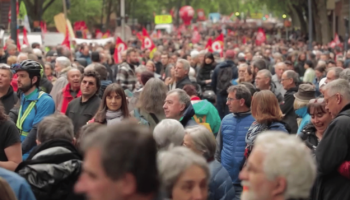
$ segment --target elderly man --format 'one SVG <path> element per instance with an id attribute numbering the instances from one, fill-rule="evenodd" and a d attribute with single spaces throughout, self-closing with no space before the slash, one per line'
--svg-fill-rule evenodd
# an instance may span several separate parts
<path id="1" fill-rule="evenodd" d="M 127 199 L 134 200 L 150 200 L 157 199 L 156 197 L 160 183 L 157 167 L 157 149 L 156 144 L 149 129 L 128 121 L 105 127 L 101 128 L 84 138 L 82 145 L 85 154 L 83 171 L 75 187 L 76 193 L 84 193 L 89 200 L 103 200 Z"/>
<path id="2" fill-rule="evenodd" d="M 241 200 L 251 200 L 255 199 L 264 200 L 292 200 L 296 199 L 301 200 L 308 200 L 316 175 L 316 167 L 313 158 L 303 142 L 298 138 L 293 135 L 289 135 L 281 132 L 266 132 L 258 135 L 252 152 L 247 161 L 247 164 L 240 173 L 239 177 L 242 181 L 244 189 Z"/>
<path id="3" fill-rule="evenodd" d="M 241 183 L 238 177 L 240 171 L 244 163 L 244 155 L 246 144 L 245 140 L 246 134 L 251 124 L 255 121 L 250 111 L 251 101 L 251 93 L 247 87 L 242 84 L 237 85 L 229 87 L 228 92 L 227 104 L 231 113 L 227 115 L 223 118 L 219 132 L 216 138 L 217 142 L 217 146 L 216 150 L 215 157 L 218 161 L 222 163 L 223 167 L 229 172 L 235 192 L 235 200 L 240 198 L 241 193 L 242 189 Z"/>
<path id="4" fill-rule="evenodd" d="M 316 150 L 316 158 L 319 178 L 316 184 L 316 188 L 318 192 L 317 199 L 330 200 L 335 200 L 350 199 L 350 180 L 339 174 L 338 169 L 344 161 L 350 161 L 350 154 L 349 150 L 350 146 L 350 132 L 349 134 L 350 126 L 350 84 L 345 80 L 339 79 L 331 82 L 324 86 L 324 100 L 326 104 L 326 108 L 334 118 L 323 135 L 323 137 Z"/>
<path id="5" fill-rule="evenodd" d="M 281 93 L 281 94 L 283 97 L 286 92 L 286 91 L 283 87 L 282 83 L 281 82 L 283 72 L 287 69 L 287 67 L 285 63 L 284 62 L 280 62 L 276 64 L 275 65 L 275 75 L 272 76 L 272 80 L 276 86 L 276 90 Z"/>
<path id="6" fill-rule="evenodd" d="M 175 71 L 175 75 L 177 80 L 176 84 L 176 88 L 183 89 L 184 86 L 188 84 L 192 84 L 191 80 L 189 78 L 190 64 L 187 60 L 182 59 L 178 59 L 177 63 L 176 61 Z"/>
<path id="7" fill-rule="evenodd" d="M 169 78 L 171 74 L 170 73 L 170 69 L 173 65 L 171 64 L 169 54 L 165 52 L 161 54 L 161 60 L 160 58 L 162 66 L 161 67 L 159 70 L 157 68 L 157 73 L 160 74 L 162 79 L 165 80 L 168 76 Z"/>
<path id="8" fill-rule="evenodd" d="M 177 120 L 171 119 L 165 119 L 161 121 L 160 121 L 155 127 L 153 131 L 153 137 L 155 140 L 159 149 L 164 150 L 169 149 L 170 146 L 181 146 L 183 143 L 184 136 L 185 134 L 185 130 L 181 123 Z"/>
<path id="9" fill-rule="evenodd" d="M 71 68 L 67 73 L 68 84 L 56 95 L 56 100 L 55 98 L 56 106 L 56 111 L 58 112 L 65 113 L 69 103 L 74 99 L 79 97 L 81 96 L 80 85 L 81 73 L 79 69 L 75 68 Z"/>
<path id="10" fill-rule="evenodd" d="M 75 146 L 75 141 L 73 124 L 69 118 L 62 114 L 58 113 L 44 118 L 39 124 L 36 141 L 38 145 L 31 153 L 26 161 L 23 162 L 17 167 L 16 172 L 27 180 L 31 186 L 37 200 L 54 199 L 73 199 L 78 200 L 83 198 L 74 194 L 74 185 L 80 174 L 82 166 L 82 158 Z M 31 178 L 35 175 L 35 179 Z"/>
<path id="11" fill-rule="evenodd" d="M 184 90 L 180 89 L 173 89 L 167 93 L 167 96 L 164 103 L 163 107 L 165 114 L 166 118 L 169 118 L 177 120 L 181 122 L 181 123 L 185 128 L 189 126 L 197 125 L 197 124 L 192 118 L 195 114 L 194 110 L 192 106 L 190 98 Z"/>
<path id="12" fill-rule="evenodd" d="M 270 71 L 266 69 L 265 69 L 258 71 L 255 78 L 255 84 L 257 89 L 260 90 L 270 90 L 273 92 L 280 103 L 283 102 L 283 97 L 281 93 L 277 90 L 276 86 L 272 80 L 272 75 Z"/>
<path id="13" fill-rule="evenodd" d="M 281 103 L 280 108 L 284 115 L 283 120 L 286 124 L 288 124 L 291 129 L 291 133 L 297 133 L 298 128 L 297 119 L 293 106 L 295 98 L 294 95 L 298 90 L 298 86 L 299 78 L 298 74 L 293 70 L 287 70 L 282 74 L 281 83 L 286 92 L 284 96 L 284 101 Z"/>
<path id="14" fill-rule="evenodd" d="M 58 79 L 55 82 L 50 94 L 53 99 L 54 99 L 56 107 L 56 111 L 58 105 L 57 98 L 58 92 L 59 94 L 68 83 L 67 74 L 67 73 L 71 68 L 71 63 L 69 59 L 65 57 L 58 57 L 56 58 L 55 69 Z"/>
<path id="15" fill-rule="evenodd" d="M 14 92 L 13 88 L 11 85 L 12 76 L 13 76 L 10 66 L 0 63 L 0 101 L 3 105 L 5 109 L 5 113 L 8 115 L 10 111 L 14 106 L 17 102 L 18 98 L 17 97 L 16 92 Z"/>
<path id="16" fill-rule="evenodd" d="M 342 68 L 338 67 L 333 67 L 328 69 L 326 78 L 325 82 L 326 84 L 339 78 L 340 77 L 340 73 L 344 70 Z"/>

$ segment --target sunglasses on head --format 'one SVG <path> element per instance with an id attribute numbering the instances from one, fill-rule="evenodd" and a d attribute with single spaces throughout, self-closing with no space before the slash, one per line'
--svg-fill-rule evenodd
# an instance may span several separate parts
<path id="1" fill-rule="evenodd" d="M 317 99 L 312 99 L 308 102 L 311 103 L 323 103 L 324 102 L 324 98 L 319 98 Z"/>

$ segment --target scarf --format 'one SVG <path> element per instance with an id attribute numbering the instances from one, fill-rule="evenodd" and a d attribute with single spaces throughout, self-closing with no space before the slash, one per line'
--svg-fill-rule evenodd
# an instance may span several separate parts
<path id="1" fill-rule="evenodd" d="M 261 124 L 255 121 L 252 124 L 248 130 L 246 136 L 246 141 L 247 145 L 252 147 L 254 144 L 254 142 L 258 134 L 268 129 L 268 125 L 266 124 Z"/>
<path id="2" fill-rule="evenodd" d="M 123 114 L 121 110 L 116 111 L 112 111 L 108 110 L 107 109 L 106 116 L 107 125 L 111 125 L 115 123 L 120 122 L 123 118 Z"/>

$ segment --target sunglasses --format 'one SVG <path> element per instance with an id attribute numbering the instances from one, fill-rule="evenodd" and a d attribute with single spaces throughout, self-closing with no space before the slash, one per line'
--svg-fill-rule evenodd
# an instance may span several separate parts
<path id="1" fill-rule="evenodd" d="M 317 99 L 311 99 L 309 102 L 309 104 L 314 103 L 319 103 L 320 104 L 324 102 L 324 98 L 319 98 Z"/>

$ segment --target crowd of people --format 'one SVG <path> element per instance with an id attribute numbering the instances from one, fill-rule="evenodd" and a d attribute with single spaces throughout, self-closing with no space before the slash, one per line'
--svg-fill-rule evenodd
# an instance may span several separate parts
<path id="1" fill-rule="evenodd" d="M 146 49 L 141 49 L 137 41 L 129 41 L 129 48 L 121 54 L 122 62 L 115 63 L 112 56 L 115 49 L 111 43 L 102 46 L 87 44 L 76 44 L 75 49 L 70 50 L 58 44 L 46 53 L 40 44 L 34 43 L 30 46 L 23 46 L 20 52 L 12 40 L 6 40 L 6 49 L 0 45 L 0 191 L 7 200 L 106 199 L 152 200 L 156 199 L 235 200 L 337 200 L 350 199 L 350 135 L 346 134 L 350 127 L 350 68 L 350 51 L 344 53 L 339 47 L 331 49 L 316 44 L 313 51 L 305 51 L 306 45 L 303 40 L 294 41 L 272 40 L 258 47 L 251 43 L 239 44 L 227 38 L 223 52 L 211 52 L 201 43 L 192 45 L 189 39 L 170 35 L 157 48 L 153 55 Z"/>

